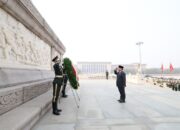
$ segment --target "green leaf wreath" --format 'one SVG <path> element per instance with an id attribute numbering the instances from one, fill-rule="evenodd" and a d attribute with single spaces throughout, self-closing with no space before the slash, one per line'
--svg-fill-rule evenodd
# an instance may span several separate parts
<path id="1" fill-rule="evenodd" d="M 65 58 L 63 59 L 65 70 L 66 72 L 71 86 L 75 89 L 78 89 L 79 83 L 78 83 L 76 75 L 73 69 L 72 63 L 70 59 L 69 58 Z"/>

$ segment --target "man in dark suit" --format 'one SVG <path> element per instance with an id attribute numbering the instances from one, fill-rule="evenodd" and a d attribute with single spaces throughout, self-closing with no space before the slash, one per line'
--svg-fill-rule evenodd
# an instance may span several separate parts
<path id="1" fill-rule="evenodd" d="M 51 60 L 55 63 L 54 64 L 53 66 L 55 73 L 55 77 L 53 81 L 53 97 L 52 102 L 53 114 L 56 115 L 60 115 L 59 111 L 60 112 L 63 110 L 59 109 L 58 108 L 57 103 L 58 105 L 59 92 L 60 92 L 63 81 L 63 69 L 61 65 L 60 64 L 60 59 L 59 61 L 58 56 L 55 57 Z"/>
<path id="2" fill-rule="evenodd" d="M 120 94 L 120 100 L 117 100 L 121 103 L 125 103 L 126 94 L 125 94 L 126 80 L 126 75 L 124 71 L 123 70 L 124 67 L 120 65 L 119 64 L 118 68 L 115 69 L 114 72 L 117 76 L 116 83 L 117 86 Z"/>

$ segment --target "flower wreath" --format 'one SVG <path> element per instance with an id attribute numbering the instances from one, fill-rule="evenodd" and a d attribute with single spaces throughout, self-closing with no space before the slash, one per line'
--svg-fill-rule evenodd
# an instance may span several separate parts
<path id="1" fill-rule="evenodd" d="M 79 83 L 78 82 L 78 78 L 75 70 L 70 59 L 68 58 L 64 58 L 63 61 L 65 70 L 67 74 L 70 84 L 72 87 L 72 88 L 77 89 L 78 89 Z"/>

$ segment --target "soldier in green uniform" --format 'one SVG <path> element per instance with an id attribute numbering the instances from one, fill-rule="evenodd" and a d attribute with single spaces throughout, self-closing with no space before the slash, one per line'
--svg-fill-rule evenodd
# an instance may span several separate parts
<path id="1" fill-rule="evenodd" d="M 63 82 L 63 69 L 61 65 L 60 64 L 60 60 L 58 60 L 58 56 L 55 57 L 51 60 L 55 63 L 54 64 L 53 66 L 55 73 L 55 77 L 53 81 L 53 95 L 52 104 L 53 114 L 56 115 L 60 115 L 59 111 L 60 112 L 63 110 L 59 109 L 58 109 L 57 103 L 58 104 L 59 93 Z"/>
<path id="2" fill-rule="evenodd" d="M 62 97 L 65 98 L 67 97 L 66 92 L 66 87 L 68 79 L 67 73 L 65 68 L 64 64 L 62 64 L 63 66 L 63 86 L 62 93 Z"/>

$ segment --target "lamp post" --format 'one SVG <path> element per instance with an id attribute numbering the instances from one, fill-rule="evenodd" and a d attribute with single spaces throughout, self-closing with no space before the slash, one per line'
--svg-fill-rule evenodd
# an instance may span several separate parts
<path id="1" fill-rule="evenodd" d="M 142 42 L 138 42 L 135 44 L 139 46 L 139 61 L 138 72 L 141 76 L 142 74 L 142 65 L 141 64 L 142 60 L 141 57 L 142 59 L 141 54 L 141 45 L 144 43 Z"/>

